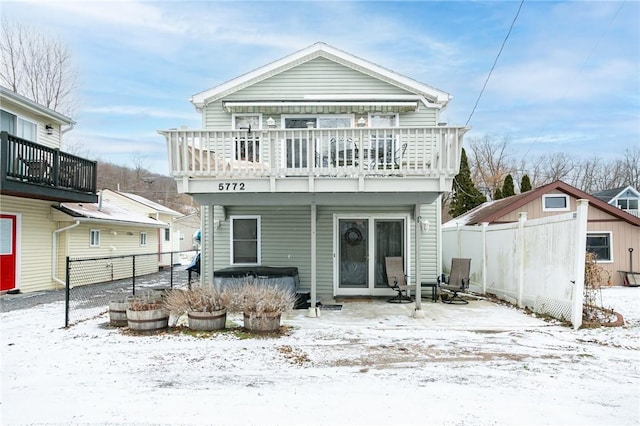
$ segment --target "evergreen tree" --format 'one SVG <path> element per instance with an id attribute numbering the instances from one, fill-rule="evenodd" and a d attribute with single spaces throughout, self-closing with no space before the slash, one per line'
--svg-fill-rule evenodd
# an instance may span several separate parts
<path id="1" fill-rule="evenodd" d="M 485 202 L 486 198 L 475 186 L 471 178 L 471 174 L 465 150 L 463 147 L 461 155 L 460 170 L 454 179 L 453 186 L 453 190 L 454 194 L 449 209 L 449 214 L 454 218 L 464 213 Z"/>
<path id="2" fill-rule="evenodd" d="M 520 191 L 521 193 L 526 192 L 532 189 L 532 184 L 531 186 L 530 178 L 525 174 L 522 178 L 520 184 Z"/>
<path id="3" fill-rule="evenodd" d="M 502 198 L 505 198 L 510 196 L 515 195 L 515 191 L 513 177 L 509 174 L 508 174 L 505 179 L 503 184 L 502 191 Z"/>
<path id="4" fill-rule="evenodd" d="M 502 191 L 500 188 L 497 188 L 494 193 L 493 198 L 493 200 L 498 200 L 504 198 Z"/>

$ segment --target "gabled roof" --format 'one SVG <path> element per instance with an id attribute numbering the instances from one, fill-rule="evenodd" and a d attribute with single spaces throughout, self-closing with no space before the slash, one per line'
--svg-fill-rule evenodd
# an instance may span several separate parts
<path id="1" fill-rule="evenodd" d="M 636 217 L 576 188 L 561 181 L 554 182 L 526 192 L 498 200 L 486 202 L 470 211 L 447 222 L 442 226 L 471 225 L 477 225 L 485 222 L 490 223 L 505 215 L 513 212 L 537 198 L 554 190 L 557 190 L 577 199 L 585 199 L 589 201 L 589 205 L 631 224 L 636 226 L 640 226 L 640 218 Z"/>
<path id="2" fill-rule="evenodd" d="M 629 186 L 622 187 L 610 189 L 605 190 L 594 193 L 592 195 L 601 200 L 608 203 L 612 200 L 616 199 L 626 192 L 629 191 L 633 192 L 636 196 L 640 198 L 640 193 L 636 189 L 629 185 Z"/>
<path id="3" fill-rule="evenodd" d="M 21 95 L 18 94 L 3 86 L 0 86 L 0 98 L 6 98 L 32 112 L 46 117 L 60 124 L 67 125 L 73 125 L 77 123 L 70 118 Z"/>
<path id="4" fill-rule="evenodd" d="M 336 48 L 322 42 L 318 42 L 306 48 L 212 88 L 191 96 L 190 101 L 199 109 L 212 102 L 285 71 L 311 60 L 320 57 L 328 59 L 416 94 L 425 98 L 428 103 L 432 102 L 440 106 L 445 106 L 451 98 L 449 94 L 429 86 Z"/>
<path id="5" fill-rule="evenodd" d="M 161 228 L 168 228 L 168 224 L 149 217 L 144 214 L 127 210 L 107 200 L 102 200 L 101 202 L 95 203 L 61 203 L 59 207 L 53 206 L 53 208 L 66 214 L 76 220 L 83 222 L 110 223 L 114 223 L 122 225 L 128 225 Z"/>

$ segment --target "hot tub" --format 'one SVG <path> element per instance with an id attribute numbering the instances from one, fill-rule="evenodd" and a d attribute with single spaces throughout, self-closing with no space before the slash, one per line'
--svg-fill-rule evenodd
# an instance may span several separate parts
<path id="1" fill-rule="evenodd" d="M 289 290 L 293 293 L 296 293 L 300 285 L 298 271 L 298 267 L 280 267 L 258 266 L 234 266 L 214 271 L 214 285 L 219 290 L 231 285 L 246 283 L 248 278 L 255 282 L 267 285 L 275 285 L 283 287 Z"/>

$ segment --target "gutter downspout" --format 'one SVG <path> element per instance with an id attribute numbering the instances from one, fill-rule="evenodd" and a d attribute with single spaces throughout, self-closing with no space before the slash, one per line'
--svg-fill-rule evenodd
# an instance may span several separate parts
<path id="1" fill-rule="evenodd" d="M 75 223 L 64 228 L 58 229 L 53 231 L 52 246 L 52 278 L 56 283 L 60 284 L 64 287 L 66 286 L 66 282 L 62 281 L 56 276 L 57 248 L 57 237 L 59 233 L 69 230 L 76 227 L 80 225 L 80 221 L 76 220 Z"/>
<path id="2" fill-rule="evenodd" d="M 73 123 L 69 125 L 70 126 L 64 129 L 61 129 L 61 136 L 70 131 L 74 129 L 76 123 Z"/>

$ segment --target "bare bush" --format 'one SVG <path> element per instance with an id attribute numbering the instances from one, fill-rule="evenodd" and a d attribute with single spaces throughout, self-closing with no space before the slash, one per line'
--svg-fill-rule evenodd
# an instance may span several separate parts
<path id="1" fill-rule="evenodd" d="M 230 303 L 230 309 L 237 312 L 241 311 L 252 319 L 264 317 L 274 317 L 290 311 L 294 308 L 295 302 L 295 294 L 284 287 L 276 284 L 260 284 L 253 281 L 247 281 L 249 282 L 232 287 L 228 290 L 232 295 Z"/>
<path id="2" fill-rule="evenodd" d="M 187 290 L 172 290 L 167 293 L 164 300 L 164 305 L 167 310 L 174 314 L 180 315 L 189 312 L 213 312 L 221 310 L 228 306 L 232 295 L 228 292 L 222 292 L 210 286 L 203 286 Z"/>
<path id="3" fill-rule="evenodd" d="M 128 299 L 127 309 L 134 311 L 146 311 L 150 310 L 159 309 L 163 307 L 163 303 L 162 299 L 159 295 L 151 293 L 146 294 L 134 296 Z"/>

